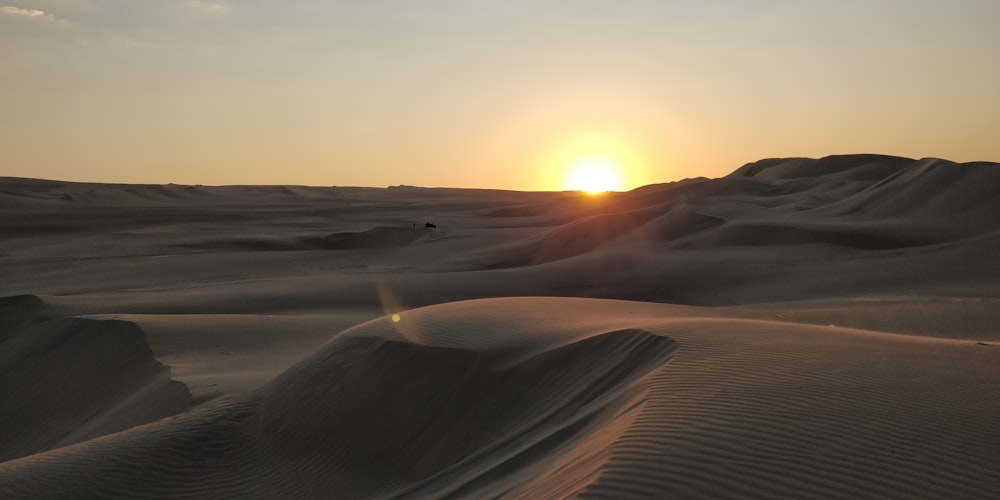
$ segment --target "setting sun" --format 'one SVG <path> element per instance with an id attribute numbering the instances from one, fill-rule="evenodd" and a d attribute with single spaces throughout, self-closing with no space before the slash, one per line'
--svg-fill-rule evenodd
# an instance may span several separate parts
<path id="1" fill-rule="evenodd" d="M 595 194 L 611 191 L 627 191 L 649 182 L 648 167 L 651 159 L 645 147 L 642 134 L 632 131 L 626 127 L 610 127 L 604 131 L 574 130 L 554 139 L 543 155 L 540 155 L 538 177 L 544 190 L 572 190 Z"/>
<path id="2" fill-rule="evenodd" d="M 581 157 L 572 162 L 567 171 L 565 188 L 571 190 L 578 190 L 593 194 L 611 191 L 620 191 L 624 189 L 624 177 L 622 165 L 615 159 L 599 155 L 591 155 Z"/>

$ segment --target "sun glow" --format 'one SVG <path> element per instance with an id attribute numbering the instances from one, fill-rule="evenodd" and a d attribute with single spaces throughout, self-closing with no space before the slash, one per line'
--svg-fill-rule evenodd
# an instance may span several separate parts
<path id="1" fill-rule="evenodd" d="M 651 159 L 642 151 L 639 135 L 626 130 L 619 133 L 605 132 L 571 132 L 554 139 L 545 154 L 540 156 L 538 177 L 545 190 L 577 190 L 592 194 L 614 191 L 627 191 L 648 182 L 647 170 Z"/>
<path id="2" fill-rule="evenodd" d="M 577 158 L 570 164 L 566 174 L 565 185 L 566 189 L 583 191 L 592 194 L 596 194 L 609 191 L 623 191 L 625 186 L 624 177 L 624 169 L 620 163 L 613 158 L 601 155 L 588 155 Z"/>

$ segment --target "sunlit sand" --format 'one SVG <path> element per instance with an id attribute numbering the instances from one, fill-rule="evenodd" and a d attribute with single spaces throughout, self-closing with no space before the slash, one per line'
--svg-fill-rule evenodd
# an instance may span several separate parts
<path id="1" fill-rule="evenodd" d="M 604 194 L 443 189 L 89 184 L 0 177 L 0 498 L 992 498 L 1000 487 L 1000 164 L 855 155 L 810 159 L 771 159 L 747 164 L 724 178 L 686 180 L 620 192 L 613 159 L 583 161 L 579 189 Z"/>

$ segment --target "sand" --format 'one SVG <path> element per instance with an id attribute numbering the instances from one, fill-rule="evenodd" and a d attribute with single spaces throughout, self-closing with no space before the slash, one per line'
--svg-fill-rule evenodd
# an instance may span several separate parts
<path id="1" fill-rule="evenodd" d="M 0 177 L 0 455 L 0 498 L 992 498 L 1000 488 L 1000 196 L 1000 165 L 850 154 L 819 159 L 771 159 L 748 164 L 721 179 L 692 179 L 602 195 L 410 187 L 374 188 L 267 186 L 112 185 Z"/>

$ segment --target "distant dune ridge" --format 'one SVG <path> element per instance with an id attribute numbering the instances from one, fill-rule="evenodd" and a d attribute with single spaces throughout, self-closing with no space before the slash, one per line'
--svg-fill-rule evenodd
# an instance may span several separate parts
<path id="1" fill-rule="evenodd" d="M 0 498 L 887 498 L 992 498 L 1000 487 L 1000 196 L 1000 164 L 863 155 L 757 160 L 720 179 L 692 179 L 597 196 L 568 193 L 400 187 L 391 189 L 288 186 L 115 185 L 0 178 L 0 437 Z"/>

